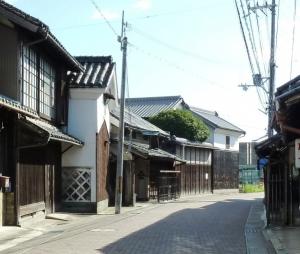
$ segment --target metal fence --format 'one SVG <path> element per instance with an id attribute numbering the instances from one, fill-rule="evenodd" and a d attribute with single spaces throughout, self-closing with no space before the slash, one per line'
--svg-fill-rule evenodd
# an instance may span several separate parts
<path id="1" fill-rule="evenodd" d="M 149 191 L 149 198 L 152 199 L 157 199 L 158 202 L 163 201 L 169 200 L 176 199 L 180 197 L 180 186 L 179 179 L 176 175 L 176 177 L 172 177 L 164 176 L 165 177 L 160 176 L 157 180 L 158 180 L 157 184 L 150 186 Z"/>
<path id="2" fill-rule="evenodd" d="M 257 170 L 256 166 L 250 166 L 246 167 L 240 167 L 239 170 L 239 182 L 241 185 L 250 184 L 257 184 L 261 182 L 262 180 L 262 175 L 260 171 L 261 170 Z"/>

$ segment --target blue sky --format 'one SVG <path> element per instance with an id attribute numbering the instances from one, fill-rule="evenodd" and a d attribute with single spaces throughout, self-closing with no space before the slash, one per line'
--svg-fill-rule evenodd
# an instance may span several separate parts
<path id="1" fill-rule="evenodd" d="M 125 18 L 129 25 L 127 32 L 128 39 L 131 44 L 128 49 L 128 97 L 166 96 L 171 95 L 182 95 L 185 101 L 192 106 L 218 111 L 219 115 L 246 131 L 248 135 L 242 140 L 251 140 L 259 138 L 265 134 L 266 122 L 266 116 L 257 109 L 262 109 L 255 89 L 250 89 L 246 92 L 237 86 L 241 83 L 251 83 L 251 74 L 233 0 L 229 1 L 221 0 L 210 1 L 188 0 L 184 1 L 174 0 L 100 0 L 94 0 L 109 21 L 115 32 L 120 33 L 121 27 L 121 12 L 125 9 Z M 12 4 L 33 16 L 38 18 L 48 25 L 54 34 L 72 55 L 111 55 L 117 64 L 118 72 L 118 80 L 120 84 L 121 50 L 115 34 L 99 14 L 90 0 L 9 0 Z M 291 22 L 292 6 L 282 4 L 278 45 L 277 86 L 289 80 L 289 69 L 286 68 L 290 61 Z M 293 76 L 297 75 L 298 58 L 294 57 L 295 64 Z M 294 49 L 296 56 L 300 53 L 298 49 Z M 280 36 L 283 30 L 286 36 Z M 295 43 L 298 38 L 297 33 Z"/>

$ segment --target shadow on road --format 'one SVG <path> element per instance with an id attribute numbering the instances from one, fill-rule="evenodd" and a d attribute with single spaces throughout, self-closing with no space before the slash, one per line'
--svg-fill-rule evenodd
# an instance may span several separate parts
<path id="1" fill-rule="evenodd" d="M 220 253 L 224 254 L 231 253 L 241 254 L 246 252 L 244 233 L 244 226 L 246 222 L 250 207 L 253 201 L 249 200 L 231 199 L 193 209 L 187 209 L 176 212 L 169 216 L 151 225 L 133 233 L 96 251 L 100 253 L 107 254 L 115 254 L 119 253 L 126 254 L 133 254 L 162 253 L 166 254 L 171 253 L 202 253 L 206 254 L 213 253 Z"/>

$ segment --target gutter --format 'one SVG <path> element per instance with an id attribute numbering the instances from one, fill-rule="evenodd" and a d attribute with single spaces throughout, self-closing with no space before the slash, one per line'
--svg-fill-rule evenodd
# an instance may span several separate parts
<path id="1" fill-rule="evenodd" d="M 281 114 L 281 113 L 277 111 L 278 112 L 275 112 L 276 121 L 279 126 L 279 127 L 282 132 L 284 131 L 292 133 L 299 135 L 300 135 L 300 129 L 298 128 L 293 127 L 285 124 L 284 121 L 286 120 L 285 116 Z"/>
<path id="2" fill-rule="evenodd" d="M 50 32 L 50 35 L 47 40 L 59 50 L 70 62 L 71 63 L 72 63 L 75 68 L 76 66 L 77 71 L 84 71 L 84 67 L 73 57 L 67 52 L 64 48 L 54 37 Z"/>
<path id="3" fill-rule="evenodd" d="M 24 43 L 25 46 L 30 46 L 43 42 L 47 40 L 49 35 L 49 31 L 47 28 L 46 31 L 40 32 L 44 37 L 44 38 L 33 41 L 28 43 Z"/>
<path id="4" fill-rule="evenodd" d="M 280 100 L 284 99 L 289 96 L 294 94 L 295 93 L 300 91 L 300 87 L 295 87 L 297 88 L 294 88 L 280 95 L 275 98 L 276 100 Z"/>
<path id="5" fill-rule="evenodd" d="M 300 129 L 298 128 L 293 127 L 286 125 L 282 124 L 280 127 L 282 131 L 286 131 L 292 133 L 300 135 Z"/>

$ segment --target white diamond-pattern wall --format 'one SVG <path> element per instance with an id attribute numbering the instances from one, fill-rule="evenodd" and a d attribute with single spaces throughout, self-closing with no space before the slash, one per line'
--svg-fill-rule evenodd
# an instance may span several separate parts
<path id="1" fill-rule="evenodd" d="M 63 200 L 66 202 L 90 202 L 91 200 L 91 173 L 90 169 L 84 168 L 63 168 L 62 171 L 62 179 Z"/>

